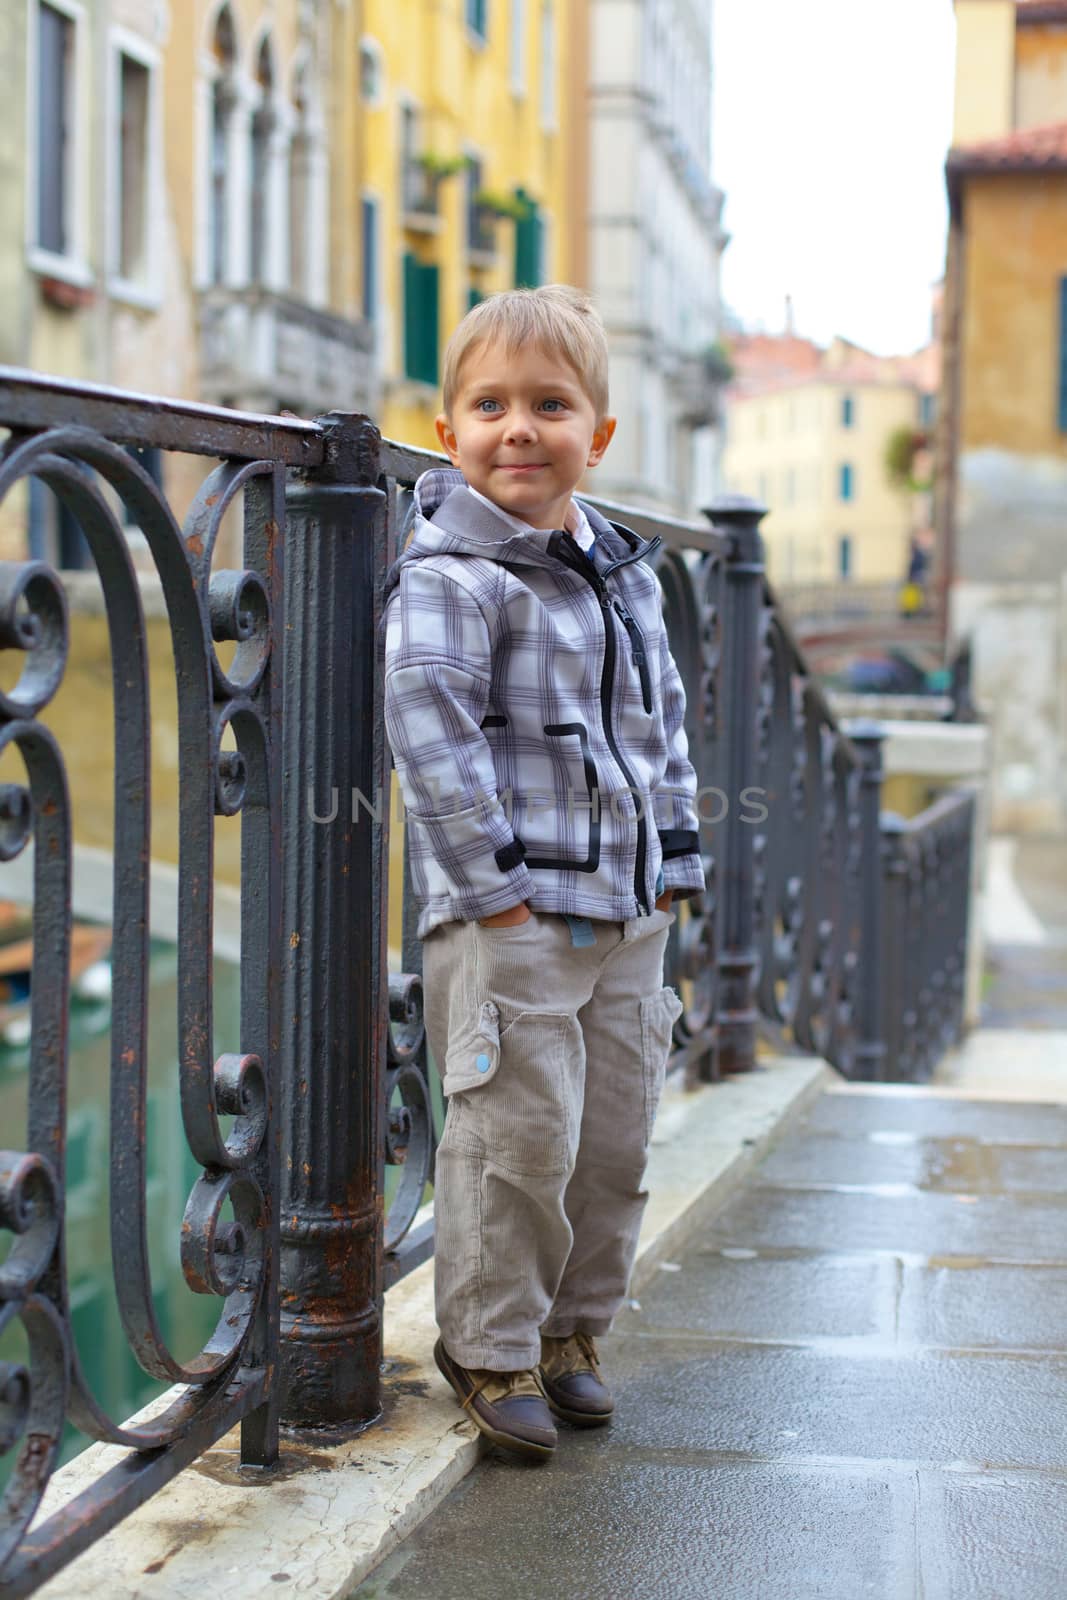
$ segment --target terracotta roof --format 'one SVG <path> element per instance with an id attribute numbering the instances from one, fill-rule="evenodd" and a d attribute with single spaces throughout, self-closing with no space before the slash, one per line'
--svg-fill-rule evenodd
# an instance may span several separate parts
<path id="1" fill-rule="evenodd" d="M 1067 122 L 1058 122 L 1024 130 L 1018 130 L 999 138 L 953 148 L 948 155 L 946 167 L 950 180 L 954 174 L 972 172 L 1021 172 L 1046 169 L 1067 169 Z M 1067 4 L 1064 8 L 1067 17 Z"/>
<path id="2" fill-rule="evenodd" d="M 1048 22 L 1067 22 L 1067 0 L 1016 0 L 1016 23 L 1021 26 L 1036 25 Z"/>

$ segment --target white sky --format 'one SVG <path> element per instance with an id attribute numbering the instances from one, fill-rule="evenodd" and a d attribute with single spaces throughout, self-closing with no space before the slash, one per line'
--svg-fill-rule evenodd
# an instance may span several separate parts
<path id="1" fill-rule="evenodd" d="M 750 327 L 783 328 L 785 295 L 793 294 L 797 332 L 824 342 L 837 333 L 882 354 L 909 352 L 927 342 L 931 284 L 943 274 L 947 217 L 943 165 L 951 133 L 955 29 L 950 0 L 715 0 L 713 179 L 727 194 L 724 222 L 731 239 L 723 260 L 723 299 Z"/>

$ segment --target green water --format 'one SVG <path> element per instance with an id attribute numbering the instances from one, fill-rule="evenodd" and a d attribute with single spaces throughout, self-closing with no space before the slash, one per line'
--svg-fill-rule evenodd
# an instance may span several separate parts
<path id="1" fill-rule="evenodd" d="M 121 1422 L 169 1387 L 143 1373 L 131 1351 L 120 1322 L 113 1280 L 109 1227 L 109 1096 L 111 1017 L 109 1001 L 73 1001 L 71 1011 L 67 1169 L 67 1247 L 73 1333 L 85 1375 L 97 1403 L 116 1421 Z M 177 1017 L 177 951 L 169 944 L 153 941 L 150 954 L 149 993 L 146 1205 L 154 1309 L 168 1346 L 179 1361 L 186 1362 L 200 1351 L 217 1322 L 222 1300 L 195 1293 L 186 1284 L 179 1260 L 180 1226 L 188 1196 L 201 1170 L 188 1151 L 182 1126 L 178 1090 Z M 25 1149 L 29 1048 L 0 1044 L 0 1148 Z M 239 971 L 233 964 L 216 960 L 214 982 L 214 1054 L 239 1049 Z M 0 1335 L 0 1361 L 24 1362 L 28 1351 L 18 1322 Z M 60 1459 L 69 1460 L 91 1441 L 68 1424 Z M 386 1168 L 386 1204 L 391 1200 L 399 1170 Z M 12 1456 L 0 1460 L 0 1491 L 10 1473 Z M 439 1083 L 433 1073 L 435 1107 L 439 1125 L 442 1116 Z"/>

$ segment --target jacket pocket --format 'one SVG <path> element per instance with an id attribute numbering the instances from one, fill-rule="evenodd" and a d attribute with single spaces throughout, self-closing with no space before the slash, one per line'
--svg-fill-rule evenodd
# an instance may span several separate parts
<path id="1" fill-rule="evenodd" d="M 442 1083 L 443 1092 L 447 1096 L 485 1086 L 496 1076 L 500 1063 L 499 1011 L 493 1002 L 485 1002 L 480 1007 L 473 1028 L 464 1031 L 448 1046 Z"/>
<path id="2" fill-rule="evenodd" d="M 671 987 L 665 987 L 657 993 L 640 1001 L 642 1059 L 645 1101 L 645 1145 L 650 1141 L 662 1091 L 672 1042 L 673 1025 L 684 1009 L 676 992 Z"/>

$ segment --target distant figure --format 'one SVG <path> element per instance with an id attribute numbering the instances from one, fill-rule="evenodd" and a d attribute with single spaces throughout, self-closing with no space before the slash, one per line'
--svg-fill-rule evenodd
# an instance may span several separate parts
<path id="1" fill-rule="evenodd" d="M 913 536 L 910 545 L 909 560 L 906 579 L 901 589 L 899 597 L 899 613 L 903 619 L 910 619 L 924 609 L 925 597 L 924 582 L 929 562 L 928 552 L 920 541 L 918 536 Z"/>

